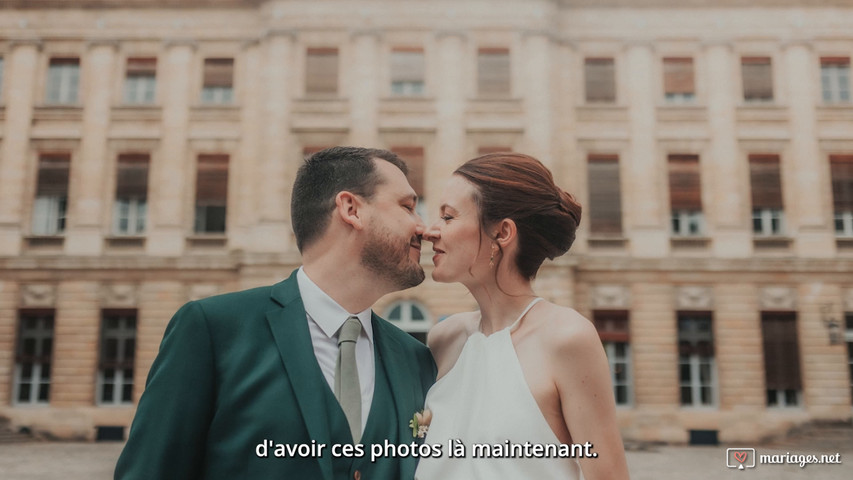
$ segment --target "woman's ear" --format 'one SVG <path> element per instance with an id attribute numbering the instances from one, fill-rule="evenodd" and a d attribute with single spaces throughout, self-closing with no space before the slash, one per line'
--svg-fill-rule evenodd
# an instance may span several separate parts
<path id="1" fill-rule="evenodd" d="M 509 245 L 517 239 L 517 227 L 514 220 L 506 218 L 500 221 L 496 226 L 494 240 L 500 245 L 501 249 L 505 249 Z"/>
<path id="2" fill-rule="evenodd" d="M 360 230 L 364 228 L 363 208 L 364 204 L 359 196 L 347 191 L 340 191 L 335 198 L 335 214 L 346 224 L 351 225 L 355 230 Z"/>

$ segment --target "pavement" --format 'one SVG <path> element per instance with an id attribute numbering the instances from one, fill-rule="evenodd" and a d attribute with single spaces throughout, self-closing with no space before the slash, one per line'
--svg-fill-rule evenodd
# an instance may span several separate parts
<path id="1" fill-rule="evenodd" d="M 756 467 L 742 470 L 726 467 L 727 456 L 726 447 L 672 446 L 645 446 L 640 450 L 631 450 L 626 453 L 632 480 L 665 480 L 669 479 L 686 480 L 837 480 L 853 478 L 853 443 L 834 443 L 830 445 L 820 445 L 816 448 L 805 445 L 789 445 L 764 447 L 756 446 Z M 79 443 L 45 442 L 31 442 L 27 443 L 0 445 L 0 480 L 111 480 L 114 466 L 123 446 L 121 442 Z M 834 455 L 840 453 L 841 464 L 812 464 L 802 468 L 797 464 L 760 464 L 760 455 L 777 455 L 776 460 L 798 460 L 794 455 Z"/>

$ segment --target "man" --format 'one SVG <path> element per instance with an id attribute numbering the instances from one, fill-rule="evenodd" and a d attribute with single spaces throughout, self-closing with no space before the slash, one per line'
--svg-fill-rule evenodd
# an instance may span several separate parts
<path id="1" fill-rule="evenodd" d="M 419 261 L 423 223 L 414 210 L 417 198 L 405 177 L 406 165 L 389 151 L 337 146 L 314 154 L 299 168 L 292 195 L 292 223 L 304 266 L 276 285 L 189 302 L 177 312 L 167 327 L 157 360 L 153 364 L 126 445 L 116 467 L 115 478 L 124 480 L 205 479 L 384 479 L 413 478 L 416 457 L 382 456 L 371 463 L 371 444 L 411 444 L 413 437 L 408 422 L 423 406 L 425 394 L 435 378 L 435 366 L 427 348 L 370 311 L 370 306 L 384 294 L 420 284 L 425 277 Z"/>

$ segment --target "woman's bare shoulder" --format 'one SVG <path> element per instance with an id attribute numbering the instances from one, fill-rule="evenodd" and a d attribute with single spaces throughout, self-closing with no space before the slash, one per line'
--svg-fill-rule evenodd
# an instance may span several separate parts
<path id="1" fill-rule="evenodd" d="M 465 339 L 476 330 L 479 317 L 478 311 L 453 314 L 440 321 L 431 328 L 428 335 L 428 346 L 432 349 L 437 348 L 441 348 L 448 344 L 454 343 L 458 339 Z"/>
<path id="2" fill-rule="evenodd" d="M 443 377 L 455 364 L 468 338 L 477 328 L 479 320 L 479 312 L 468 312 L 451 315 L 433 326 L 428 335 L 427 343 L 438 368 L 438 378 Z"/>
<path id="3" fill-rule="evenodd" d="M 560 351 L 577 351 L 578 347 L 593 345 L 597 347 L 601 345 L 597 332 L 591 321 L 572 308 L 546 302 L 541 311 L 538 332 L 549 346 Z"/>

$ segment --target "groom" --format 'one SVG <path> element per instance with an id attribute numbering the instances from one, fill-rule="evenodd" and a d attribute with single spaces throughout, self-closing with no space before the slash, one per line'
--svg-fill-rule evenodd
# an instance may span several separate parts
<path id="1" fill-rule="evenodd" d="M 292 224 L 304 265 L 279 284 L 204 299 L 183 305 L 168 325 L 115 473 L 115 479 L 228 479 L 413 479 L 416 458 L 381 457 L 371 463 L 371 444 L 411 444 L 413 437 L 408 422 L 423 405 L 426 392 L 435 379 L 435 366 L 427 348 L 371 311 L 370 306 L 383 295 L 420 284 L 425 277 L 419 261 L 424 224 L 414 211 L 417 197 L 406 179 L 406 165 L 393 153 L 383 150 L 337 146 L 314 154 L 299 169 L 292 193 Z"/>

